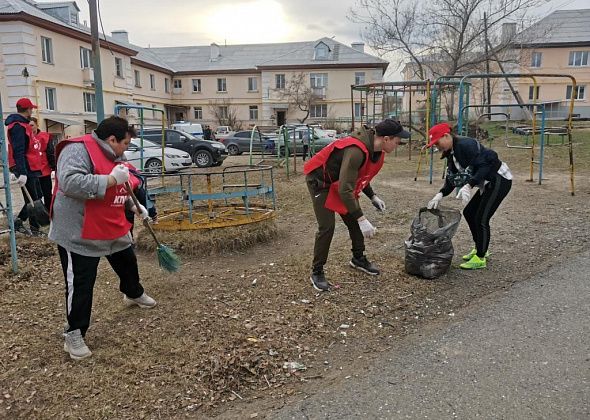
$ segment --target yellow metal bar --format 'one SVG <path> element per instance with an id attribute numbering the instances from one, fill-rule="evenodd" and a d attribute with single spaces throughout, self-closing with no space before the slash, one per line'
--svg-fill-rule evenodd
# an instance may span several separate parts
<path id="1" fill-rule="evenodd" d="M 533 180 L 533 169 L 535 157 L 535 144 L 536 122 L 536 112 L 537 90 L 537 82 L 535 77 L 532 74 L 530 77 L 533 81 L 533 98 L 532 121 L 532 136 L 531 155 L 530 168 L 529 181 L 532 182 Z"/>

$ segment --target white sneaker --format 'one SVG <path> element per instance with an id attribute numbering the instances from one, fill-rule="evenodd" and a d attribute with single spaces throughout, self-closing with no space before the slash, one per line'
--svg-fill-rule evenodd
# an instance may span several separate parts
<path id="1" fill-rule="evenodd" d="M 64 351 L 68 352 L 71 358 L 75 360 L 83 359 L 91 356 L 93 354 L 86 345 L 79 329 L 64 334 L 65 338 L 64 347 Z"/>
<path id="2" fill-rule="evenodd" d="M 127 306 L 131 306 L 136 305 L 140 307 L 141 308 L 152 308 L 156 306 L 157 302 L 152 298 L 145 293 L 143 293 L 140 297 L 136 298 L 130 298 L 125 295 L 124 296 L 124 301 Z"/>

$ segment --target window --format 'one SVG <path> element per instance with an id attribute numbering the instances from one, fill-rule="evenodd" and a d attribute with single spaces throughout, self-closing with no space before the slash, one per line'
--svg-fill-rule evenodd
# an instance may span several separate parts
<path id="1" fill-rule="evenodd" d="M 42 37 L 41 36 L 42 56 L 42 62 L 46 63 L 53 64 L 53 63 L 52 40 L 50 38 Z"/>
<path id="2" fill-rule="evenodd" d="M 285 81 L 285 74 L 275 74 L 275 88 L 278 89 L 285 89 L 286 84 Z"/>
<path id="3" fill-rule="evenodd" d="M 141 87 L 141 80 L 140 71 L 138 70 L 134 70 L 135 87 Z"/>
<path id="4" fill-rule="evenodd" d="M 182 80 L 178 79 L 174 79 L 173 82 L 174 89 L 181 89 L 182 87 Z"/>
<path id="5" fill-rule="evenodd" d="M 585 99 L 585 86 L 576 85 L 576 94 L 574 98 L 575 99 L 581 100 Z M 566 99 L 569 99 L 568 100 L 572 98 L 572 85 L 568 85 L 566 88 Z"/>
<path id="6" fill-rule="evenodd" d="M 155 76 L 154 74 L 150 74 L 150 88 L 151 90 L 155 90 L 156 89 L 155 86 Z"/>
<path id="7" fill-rule="evenodd" d="M 310 109 L 310 117 L 313 118 L 327 118 L 327 104 L 320 104 L 318 105 L 312 105 Z"/>
<path id="8" fill-rule="evenodd" d="M 529 67 L 537 68 L 541 67 L 542 59 L 542 53 L 540 52 L 533 52 L 531 58 L 531 66 Z"/>
<path id="9" fill-rule="evenodd" d="M 228 107 L 226 106 L 220 106 L 218 110 L 219 112 L 219 119 L 221 119 L 223 120 L 228 118 Z"/>
<path id="10" fill-rule="evenodd" d="M 82 47 L 80 47 L 80 54 L 81 68 L 93 68 L 92 60 L 91 58 L 92 54 L 92 50 Z"/>
<path id="11" fill-rule="evenodd" d="M 355 85 L 360 85 L 365 84 L 365 72 L 355 72 Z"/>
<path id="12" fill-rule="evenodd" d="M 529 86 L 529 100 L 538 100 L 539 98 L 540 85 L 539 87 L 538 85 L 536 89 L 536 93 L 534 96 L 534 86 Z"/>
<path id="13" fill-rule="evenodd" d="M 115 62 L 116 76 L 122 78 L 123 76 L 123 63 L 121 58 L 117 57 L 115 57 Z"/>
<path id="14" fill-rule="evenodd" d="M 254 105 L 255 106 L 249 106 L 249 119 L 252 120 L 257 120 L 258 118 L 258 106 Z"/>
<path id="15" fill-rule="evenodd" d="M 165 78 L 164 80 L 165 88 L 165 92 L 168 93 L 169 93 L 170 89 L 169 88 L 169 79 Z"/>
<path id="16" fill-rule="evenodd" d="M 588 51 L 572 51 L 569 55 L 569 60 L 568 65 L 571 66 L 587 66 L 588 64 Z"/>
<path id="17" fill-rule="evenodd" d="M 45 106 L 46 110 L 53 111 L 57 110 L 56 103 L 56 89 L 54 88 L 45 88 Z"/>
<path id="18" fill-rule="evenodd" d="M 226 79 L 227 78 L 218 78 L 217 81 L 217 92 L 227 92 Z"/>
<path id="19" fill-rule="evenodd" d="M 203 111 L 201 106 L 198 106 L 194 107 L 194 119 L 198 120 L 202 120 L 203 118 Z"/>
<path id="20" fill-rule="evenodd" d="M 359 103 L 355 103 L 354 106 L 354 114 L 355 118 L 361 118 L 365 113 L 365 108 L 364 104 Z"/>
<path id="21" fill-rule="evenodd" d="M 249 77 L 248 80 L 248 91 L 250 92 L 257 91 L 258 89 L 257 82 L 257 78 L 255 77 Z"/>
<path id="22" fill-rule="evenodd" d="M 202 88 L 201 79 L 192 79 L 192 91 L 195 92 L 201 92 L 202 90 Z"/>
<path id="23" fill-rule="evenodd" d="M 328 74 L 326 73 L 311 73 L 310 75 L 310 79 L 311 87 L 314 88 L 322 88 L 327 86 L 328 78 Z"/>
<path id="24" fill-rule="evenodd" d="M 74 26 L 78 25 L 78 16 L 77 12 L 73 11 L 71 12 L 70 13 L 70 24 L 74 25 Z"/>
<path id="25" fill-rule="evenodd" d="M 328 46 L 325 43 L 321 42 L 315 47 L 314 55 L 314 59 L 318 60 L 324 59 L 328 59 L 330 50 Z"/>
<path id="26" fill-rule="evenodd" d="M 84 92 L 83 95 L 84 107 L 84 111 L 87 112 L 96 112 L 96 105 L 95 94 L 93 93 Z"/>

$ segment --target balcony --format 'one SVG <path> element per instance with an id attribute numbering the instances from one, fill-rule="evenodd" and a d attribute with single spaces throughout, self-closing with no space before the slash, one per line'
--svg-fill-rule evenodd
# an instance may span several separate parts
<path id="1" fill-rule="evenodd" d="M 326 97 L 326 87 L 312 87 L 312 93 L 316 98 L 321 99 L 325 99 Z"/>
<path id="2" fill-rule="evenodd" d="M 84 85 L 89 87 L 94 86 L 94 69 L 92 68 L 83 68 L 82 71 L 83 79 L 83 83 Z"/>

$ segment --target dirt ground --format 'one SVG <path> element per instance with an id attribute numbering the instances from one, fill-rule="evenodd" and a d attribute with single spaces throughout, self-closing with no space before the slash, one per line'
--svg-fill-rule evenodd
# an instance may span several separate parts
<path id="1" fill-rule="evenodd" d="M 428 184 L 424 171 L 417 182 L 413 181 L 417 156 L 409 163 L 404 149 L 390 158 L 372 185 L 388 206 L 387 212 L 379 215 L 365 198 L 362 204 L 368 217 L 378 228 L 377 238 L 367 241 L 367 255 L 381 267 L 382 275 L 371 278 L 348 267 L 350 245 L 344 224 L 338 222 L 326 275 L 339 288 L 319 295 L 311 286 L 308 279 L 315 222 L 302 174 L 286 180 L 279 170 L 277 183 L 279 210 L 277 214 L 278 238 L 242 252 L 228 252 L 200 258 L 184 258 L 181 272 L 172 275 L 161 272 L 152 253 L 139 253 L 140 271 L 146 291 L 159 301 L 153 311 L 124 307 L 116 279 L 105 260 L 101 262 L 94 298 L 93 322 L 86 338 L 94 356 L 74 363 L 63 350 L 64 295 L 63 277 L 54 245 L 43 239 L 18 238 L 21 273 L 15 276 L 8 273 L 9 257 L 5 243 L 0 252 L 4 272 L 0 279 L 0 365 L 0 418 L 200 418 L 218 416 L 230 418 L 264 417 L 274 409 L 330 383 L 357 374 L 363 365 L 405 335 L 417 333 L 432 322 L 450 322 L 459 311 L 486 295 L 505 288 L 589 247 L 590 227 L 590 164 L 586 156 L 577 166 L 577 195 L 568 194 L 566 148 L 548 150 L 546 178 L 542 186 L 524 181 L 528 176 L 526 152 L 499 147 L 498 153 L 511 165 L 515 176 L 513 189 L 492 221 L 491 255 L 488 270 L 467 273 L 457 268 L 460 256 L 472 247 L 464 221 L 454 239 L 456 253 L 454 265 L 447 275 L 435 280 L 425 280 L 404 274 L 404 242 L 418 208 L 424 206 L 441 185 L 441 163 L 437 160 L 434 186 Z M 284 362 L 297 362 L 302 370 L 283 369 Z M 459 202 L 450 196 L 442 203 L 460 209 Z"/>

